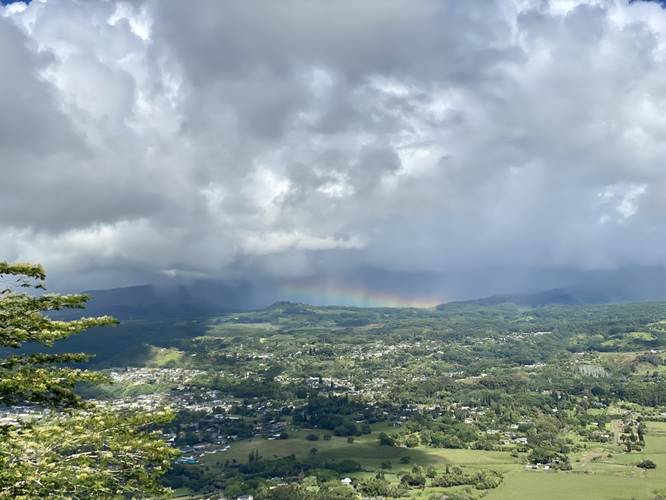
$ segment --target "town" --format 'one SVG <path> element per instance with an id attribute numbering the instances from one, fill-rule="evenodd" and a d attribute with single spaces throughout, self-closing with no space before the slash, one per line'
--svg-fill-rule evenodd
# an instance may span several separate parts
<path id="1" fill-rule="evenodd" d="M 162 482 L 183 497 L 221 493 L 226 498 L 277 498 L 417 497 L 422 494 L 466 498 L 496 498 L 524 483 L 532 488 L 557 472 L 562 481 L 607 481 L 620 466 L 634 487 L 645 477 L 660 487 L 651 467 L 664 463 L 658 451 L 666 442 L 666 305 L 660 303 L 530 309 L 509 305 L 486 307 L 462 304 L 427 310 L 401 309 L 322 308 L 280 302 L 267 309 L 212 318 L 193 321 L 191 329 L 179 322 L 175 336 L 166 322 L 145 328 L 143 358 L 134 357 L 126 366 L 98 366 L 108 382 L 80 389 L 85 396 L 98 404 L 123 412 L 168 410 L 173 417 L 159 428 L 164 439 L 181 452 Z M 5 421 L 40 417 L 39 410 L 24 407 L 2 410 Z M 104 349 L 105 336 L 100 336 L 100 349 Z M 142 325 L 134 322 L 132 333 Z"/>

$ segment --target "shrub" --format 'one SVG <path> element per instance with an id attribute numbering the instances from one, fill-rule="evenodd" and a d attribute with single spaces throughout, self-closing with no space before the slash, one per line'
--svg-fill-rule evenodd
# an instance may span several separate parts
<path id="1" fill-rule="evenodd" d="M 409 486 L 414 487 L 425 486 L 426 480 L 424 476 L 419 474 L 406 474 L 401 477 L 401 483 L 405 484 Z"/>
<path id="2" fill-rule="evenodd" d="M 404 496 L 406 492 L 404 489 L 394 486 L 382 479 L 366 479 L 359 482 L 356 488 L 358 492 L 365 496 L 372 497 L 388 497 L 392 498 Z"/>
<path id="3" fill-rule="evenodd" d="M 384 432 L 381 432 L 378 436 L 378 441 L 380 445 L 385 446 L 394 446 L 395 442 L 394 439 Z"/>
<path id="4" fill-rule="evenodd" d="M 475 482 L 474 482 L 476 489 L 482 490 L 491 489 L 495 488 L 499 486 L 503 480 L 503 476 L 499 473 L 494 471 L 482 471 L 474 475 Z"/>
<path id="5" fill-rule="evenodd" d="M 413 448 L 418 446 L 420 442 L 419 438 L 417 434 L 411 434 L 405 438 L 405 445 L 409 448 Z"/>

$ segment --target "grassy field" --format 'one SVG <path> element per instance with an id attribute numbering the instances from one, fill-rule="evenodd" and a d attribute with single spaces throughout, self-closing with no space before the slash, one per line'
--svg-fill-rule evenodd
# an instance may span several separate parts
<path id="1" fill-rule="evenodd" d="M 376 441 L 376 431 L 371 435 L 357 438 L 354 443 L 348 443 L 345 438 L 333 437 L 329 440 L 307 441 L 304 436 L 310 432 L 301 431 L 294 433 L 290 439 L 280 440 L 252 439 L 235 443 L 228 452 L 206 457 L 204 461 L 212 464 L 218 460 L 234 459 L 245 462 L 250 451 L 258 449 L 263 457 L 270 458 L 292 454 L 305 459 L 313 447 L 317 449 L 317 456 L 329 460 L 353 459 L 362 464 L 367 471 L 379 470 L 382 462 L 391 461 L 392 468 L 386 471 L 388 480 L 398 481 L 401 473 L 409 470 L 415 464 L 443 469 L 448 463 L 469 468 L 483 468 L 496 470 L 504 473 L 504 483 L 496 489 L 488 491 L 484 498 L 491 500 L 520 500 L 547 499 L 558 500 L 583 499 L 588 500 L 653 499 L 658 495 L 666 495 L 666 423 L 650 422 L 648 426 L 647 445 L 644 451 L 627 454 L 612 446 L 594 448 L 573 456 L 574 470 L 570 472 L 538 471 L 526 470 L 520 460 L 507 453 L 500 452 L 460 449 L 416 448 L 408 449 L 379 446 Z M 412 498 L 425 499 L 432 495 L 455 491 L 455 489 L 427 488 L 420 491 L 414 491 Z M 649 458 L 657 464 L 656 470 L 644 470 L 636 467 L 637 462 Z M 400 464 L 400 458 L 406 456 L 410 458 L 410 464 Z M 351 475 L 361 477 L 368 472 Z"/>
<path id="2" fill-rule="evenodd" d="M 490 491 L 486 499 L 491 500 L 547 499 L 558 500 L 566 500 L 583 499 L 587 500 L 640 499 L 654 499 L 657 493 L 666 487 L 666 480 L 658 477 L 659 473 L 654 471 L 637 475 L 632 477 L 610 473 L 598 473 L 588 474 L 576 472 L 562 473 L 552 473 L 536 471 L 524 471 L 520 470 L 505 474 L 505 481 L 497 489 Z"/>
<path id="3" fill-rule="evenodd" d="M 601 448 L 587 452 L 579 457 L 580 462 L 574 462 L 574 471 L 565 473 L 561 472 L 528 471 L 521 468 L 505 471 L 505 479 L 500 487 L 490 492 L 486 498 L 490 500 L 550 499 L 554 500 L 583 499 L 587 500 L 642 499 L 653 499 L 658 495 L 666 495 L 666 423 L 653 423 L 648 423 L 648 435 L 646 439 L 646 448 L 644 452 L 633 452 L 629 454 L 617 452 L 608 457 L 608 450 Z M 646 458 L 653 460 L 657 465 L 656 470 L 643 470 L 636 467 L 637 463 Z M 590 456 L 600 456 L 599 460 L 589 460 Z"/>
<path id="4" fill-rule="evenodd" d="M 172 348 L 164 348 L 152 346 L 149 346 L 149 354 L 145 362 L 145 366 L 155 368 L 162 368 L 178 366 L 182 365 L 184 353 L 178 349 Z"/>
<path id="5" fill-rule="evenodd" d="M 402 465 L 398 462 L 402 456 L 409 456 L 411 464 L 417 463 L 423 465 L 430 464 L 435 465 L 440 464 L 444 465 L 450 461 L 437 452 L 445 450 L 427 449 L 423 448 L 409 449 L 381 446 L 376 443 L 376 434 L 357 438 L 354 443 L 348 443 L 346 439 L 334 436 L 329 440 L 310 441 L 305 439 L 305 435 L 311 432 L 302 432 L 291 433 L 292 438 L 285 440 L 270 440 L 259 438 L 241 441 L 233 444 L 228 452 L 209 456 L 218 459 L 235 459 L 240 462 L 245 461 L 251 451 L 257 449 L 264 458 L 273 458 L 286 456 L 292 454 L 299 458 L 304 458 L 308 457 L 312 448 L 317 448 L 317 456 L 326 459 L 333 459 L 337 460 L 352 459 L 359 462 L 367 469 L 379 469 L 382 462 L 390 461 L 396 470 Z M 475 453 L 468 450 L 455 450 L 466 451 L 470 454 Z M 404 464 L 403 469 L 412 468 Z M 323 431 L 319 433 L 323 438 Z"/>

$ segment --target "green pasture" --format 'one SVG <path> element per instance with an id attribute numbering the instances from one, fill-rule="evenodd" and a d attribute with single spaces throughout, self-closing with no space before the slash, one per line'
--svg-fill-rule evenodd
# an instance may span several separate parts
<path id="1" fill-rule="evenodd" d="M 521 467 L 506 471 L 503 484 L 485 497 L 489 500 L 527 500 L 537 499 L 568 500 L 583 499 L 587 500 L 652 499 L 659 495 L 666 495 L 666 423 L 650 422 L 648 428 L 645 451 L 641 452 L 624 453 L 613 447 L 586 452 L 581 458 L 580 462 L 574 462 L 574 470 L 570 472 L 558 472 L 525 470 Z M 658 465 L 655 470 L 642 470 L 635 465 L 644 459 L 650 459 Z M 589 460 L 596 455 L 597 460 Z"/>
<path id="2" fill-rule="evenodd" d="M 530 500 L 537 499 L 570 500 L 582 499 L 587 500 L 653 499 L 658 495 L 666 495 L 666 423 L 649 422 L 645 451 L 626 454 L 613 445 L 595 447 L 572 457 L 574 470 L 570 472 L 535 470 L 526 470 L 521 461 L 504 452 L 462 449 L 416 448 L 411 449 L 380 446 L 376 441 L 377 431 L 368 436 L 357 437 L 353 443 L 348 443 L 346 438 L 333 436 L 330 440 L 323 440 L 323 431 L 297 431 L 287 440 L 255 438 L 234 443 L 228 452 L 207 456 L 203 462 L 212 463 L 222 460 L 246 461 L 249 453 L 257 448 L 264 458 L 274 458 L 293 454 L 300 458 L 309 457 L 311 448 L 316 448 L 318 457 L 327 460 L 351 459 L 358 462 L 368 471 L 380 470 L 382 462 L 391 461 L 392 468 L 385 471 L 388 480 L 398 481 L 401 473 L 410 469 L 413 465 L 432 466 L 442 470 L 449 464 L 472 468 L 483 468 L 501 471 L 504 475 L 504 482 L 497 489 L 488 491 L 484 498 L 491 500 Z M 443 494 L 461 489 L 428 488 L 413 492 L 412 498 L 425 499 L 434 494 Z M 636 467 L 637 462 L 649 458 L 657 464 L 656 470 L 644 470 Z M 306 440 L 304 436 L 312 432 L 321 436 L 317 441 Z M 410 457 L 410 464 L 400 464 L 400 457 Z M 368 476 L 366 472 L 352 475 L 359 477 Z"/>

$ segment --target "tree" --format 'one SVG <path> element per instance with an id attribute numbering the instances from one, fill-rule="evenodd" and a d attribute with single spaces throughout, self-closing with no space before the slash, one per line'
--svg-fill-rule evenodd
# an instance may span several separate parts
<path id="1" fill-rule="evenodd" d="M 157 485 L 156 479 L 169 468 L 173 450 L 155 436 L 138 430 L 144 426 L 165 421 L 171 416 L 165 413 L 124 415 L 102 411 L 89 412 L 83 411 L 68 415 L 64 415 L 32 425 L 12 426 L 3 430 L 0 436 L 0 498 L 44 498 L 54 496 L 65 498 L 103 498 L 152 492 L 161 494 L 164 490 Z"/>
<path id="2" fill-rule="evenodd" d="M 424 476 L 417 474 L 409 474 L 409 473 L 402 476 L 400 480 L 403 484 L 414 487 L 422 487 L 426 485 L 426 480 Z"/>
<path id="3" fill-rule="evenodd" d="M 248 464 L 253 464 L 259 462 L 261 459 L 258 449 L 254 449 L 249 453 L 248 458 Z"/>
<path id="4" fill-rule="evenodd" d="M 641 443 L 645 441 L 645 435 L 647 431 L 647 427 L 646 426 L 643 422 L 639 422 L 637 429 L 638 439 Z"/>
<path id="5" fill-rule="evenodd" d="M 13 291 L 17 288 L 44 289 L 45 272 L 42 267 L 28 264 L 9 264 L 0 261 L 0 277 L 14 277 L 14 285 L 0 291 L 0 347 L 19 348 L 23 343 L 32 342 L 50 346 L 55 342 L 94 327 L 117 323 L 112 317 L 84 318 L 72 321 L 57 321 L 44 316 L 43 312 L 84 307 L 88 297 L 84 295 L 65 295 L 47 294 L 39 296 Z M 104 380 L 100 375 L 92 372 L 64 367 L 54 369 L 53 364 L 86 361 L 89 357 L 82 353 L 48 354 L 14 355 L 0 359 L 0 404 L 8 405 L 22 403 L 44 403 L 55 406 L 80 406 L 80 400 L 73 390 L 78 382 L 96 382 Z"/>
<path id="6" fill-rule="evenodd" d="M 394 446 L 395 442 L 395 440 L 389 436 L 389 435 L 384 432 L 381 432 L 378 436 L 378 441 L 381 446 Z"/>
<path id="7" fill-rule="evenodd" d="M 418 446 L 420 442 L 419 438 L 417 434 L 411 434 L 405 437 L 404 444 L 409 448 L 413 448 Z"/>
<path id="8" fill-rule="evenodd" d="M 156 480 L 169 466 L 176 452 L 160 439 L 155 431 L 148 430 L 156 424 L 163 423 L 171 416 L 165 412 L 149 415 L 138 413 L 117 413 L 96 407 L 80 398 L 75 391 L 75 386 L 82 382 L 98 382 L 106 379 L 100 374 L 76 368 L 54 365 L 86 361 L 88 356 L 81 353 L 53 354 L 42 353 L 10 355 L 0 359 L 0 405 L 33 404 L 54 409 L 50 415 L 32 422 L 21 422 L 0 427 L 0 498 L 37 498 L 55 496 L 78 498 L 125 496 L 164 492 Z M 51 346 L 55 342 L 94 327 L 111 325 L 117 322 L 108 316 L 67 321 L 53 319 L 43 314 L 64 309 L 84 308 L 88 297 L 84 295 L 38 294 L 44 288 L 45 272 L 40 265 L 0 263 L 0 348 L 18 349 L 26 342 Z"/>
<path id="9" fill-rule="evenodd" d="M 308 500 L 312 499 L 312 495 L 301 485 L 291 484 L 292 485 L 278 486 L 267 492 L 262 492 L 255 496 L 258 500 Z M 226 488 L 225 493 L 229 494 Z"/>

